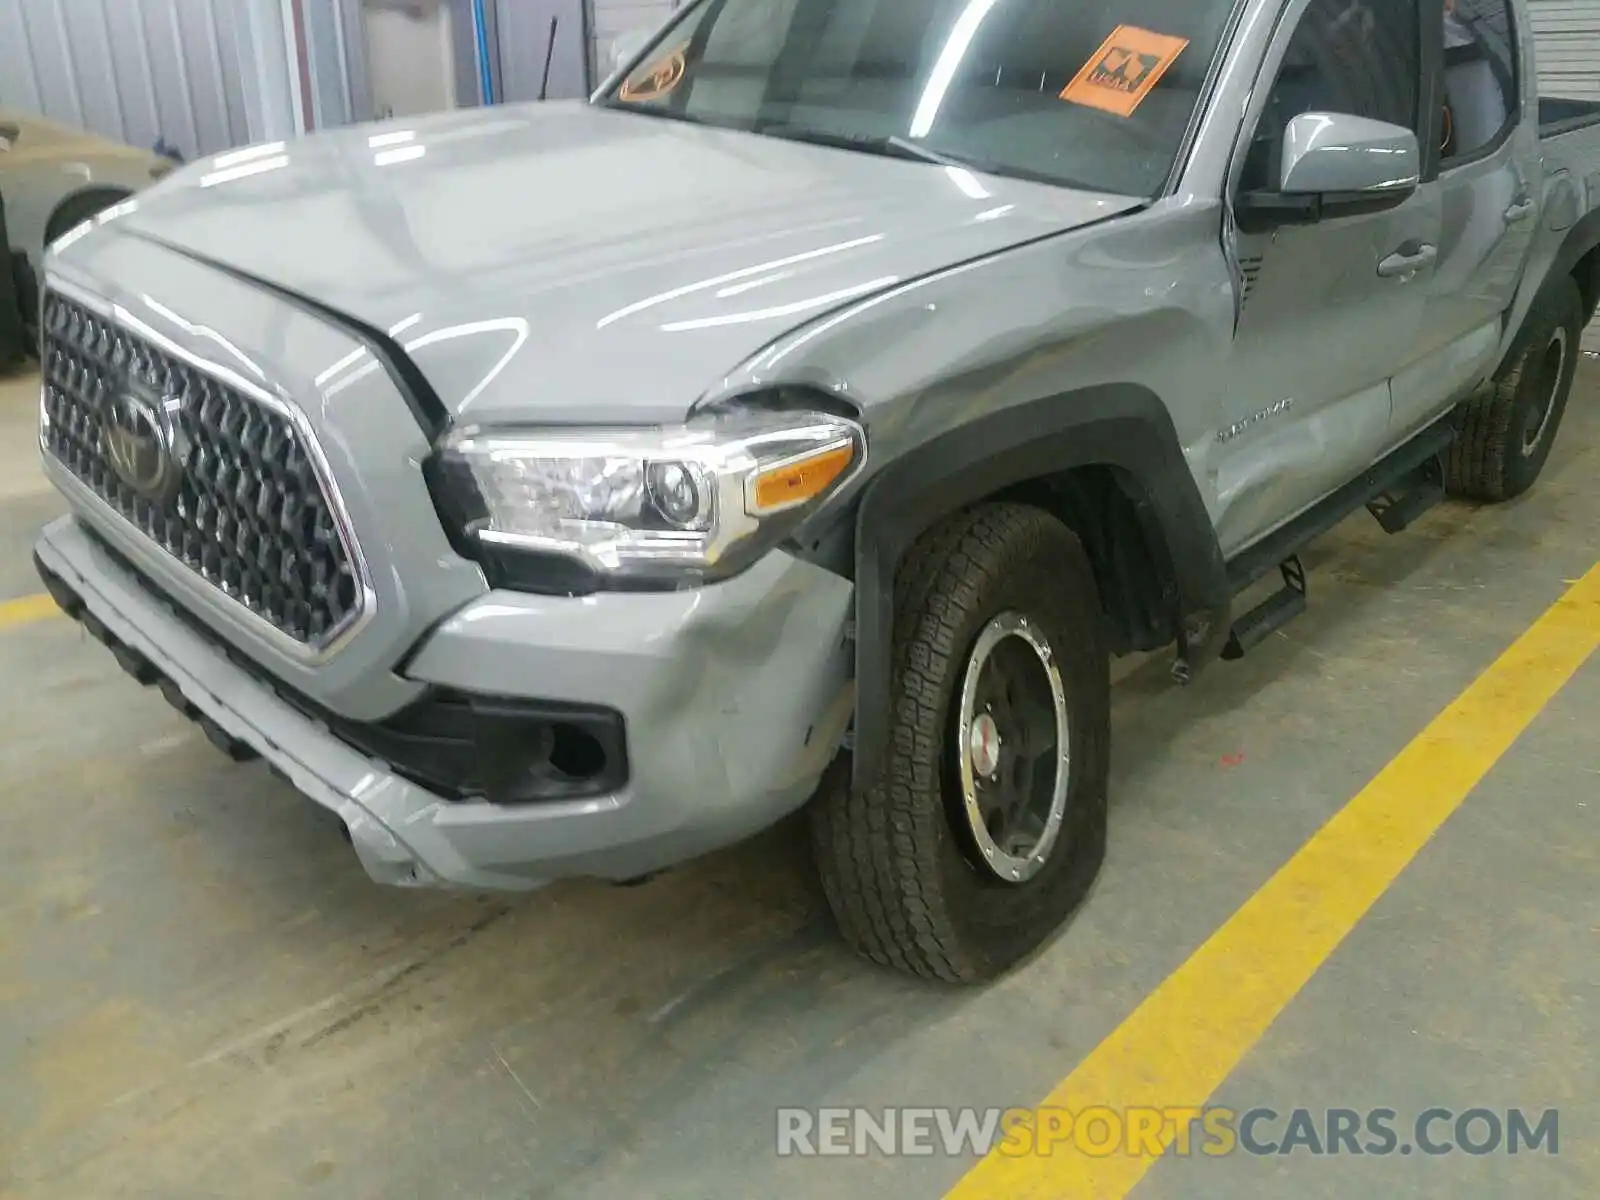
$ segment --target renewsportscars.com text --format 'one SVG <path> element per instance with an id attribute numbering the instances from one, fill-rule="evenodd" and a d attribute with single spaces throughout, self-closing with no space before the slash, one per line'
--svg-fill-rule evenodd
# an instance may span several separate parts
<path id="1" fill-rule="evenodd" d="M 1222 1107 L 980 1109 L 902 1107 L 874 1109 L 859 1108 L 779 1109 L 777 1115 L 777 1154 L 782 1157 L 919 1156 L 980 1157 L 992 1154 L 1014 1157 L 1078 1154 L 1092 1157 L 1137 1156 L 1333 1156 L 1559 1154 L 1559 1110 L 1431 1107 L 1408 1117 L 1388 1108 L 1236 1109 Z"/>

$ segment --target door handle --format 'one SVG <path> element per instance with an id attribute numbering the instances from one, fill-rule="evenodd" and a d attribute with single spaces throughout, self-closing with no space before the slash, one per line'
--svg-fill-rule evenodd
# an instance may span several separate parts
<path id="1" fill-rule="evenodd" d="M 1431 244 L 1422 244 L 1414 250 L 1406 249 L 1395 253 L 1384 259 L 1378 266 L 1379 277 L 1409 279 L 1423 269 L 1434 264 L 1438 257 L 1438 247 Z"/>
<path id="2" fill-rule="evenodd" d="M 1535 214 L 1537 206 L 1533 199 L 1524 197 L 1512 204 L 1506 211 L 1504 216 L 1507 223 L 1515 223 L 1525 220 Z"/>

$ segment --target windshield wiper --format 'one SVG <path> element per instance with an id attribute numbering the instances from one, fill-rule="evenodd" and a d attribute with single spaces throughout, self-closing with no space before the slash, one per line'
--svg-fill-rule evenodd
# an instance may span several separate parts
<path id="1" fill-rule="evenodd" d="M 607 97 L 600 101 L 601 106 L 616 110 L 660 117 L 686 123 L 746 132 L 932 164 L 999 173 L 992 164 L 934 149 L 918 141 L 898 135 L 871 135 L 838 133 L 780 121 L 748 123 L 716 115 L 694 114 L 653 105 Z"/>
<path id="2" fill-rule="evenodd" d="M 629 101 L 607 96 L 597 102 L 597 106 L 617 111 L 655 117 L 693 125 L 744 132 L 748 132 L 749 124 L 721 116 L 686 112 L 650 103 Z"/>
<path id="3" fill-rule="evenodd" d="M 915 140 L 899 136 L 860 135 L 837 133 L 786 123 L 756 124 L 750 132 L 813 144 L 847 149 L 939 165 L 960 167 L 987 171 L 991 168 L 984 163 L 935 149 Z"/>

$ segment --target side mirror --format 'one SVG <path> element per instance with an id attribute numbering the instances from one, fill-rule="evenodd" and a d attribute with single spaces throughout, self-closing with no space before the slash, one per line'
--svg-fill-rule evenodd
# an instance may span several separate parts
<path id="1" fill-rule="evenodd" d="M 613 72 L 621 71 L 643 51 L 653 36 L 652 30 L 634 29 L 619 33 L 613 40 L 611 46 L 611 68 Z"/>
<path id="2" fill-rule="evenodd" d="M 1415 193 L 1421 181 L 1421 149 L 1417 134 L 1404 127 L 1345 114 L 1309 113 L 1294 117 L 1285 131 L 1279 190 L 1272 193 L 1249 193 L 1239 196 L 1237 206 L 1241 227 L 1267 228 L 1283 224 L 1307 224 L 1338 217 L 1382 212 L 1400 206 Z"/>

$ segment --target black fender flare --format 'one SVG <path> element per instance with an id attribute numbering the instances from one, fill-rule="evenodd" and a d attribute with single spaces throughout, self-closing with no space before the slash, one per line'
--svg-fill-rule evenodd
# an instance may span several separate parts
<path id="1" fill-rule="evenodd" d="M 92 209 L 90 217 L 80 218 L 86 221 L 104 209 L 127 200 L 134 194 L 129 188 L 121 185 L 96 182 L 89 182 L 59 199 L 52 207 L 46 221 L 45 240 L 46 248 L 56 238 L 64 235 L 70 228 L 57 228 L 63 216 L 75 207 L 88 203 Z"/>
<path id="2" fill-rule="evenodd" d="M 1166 406 L 1152 391 L 1134 384 L 1109 384 L 1056 395 L 1010 407 L 947 431 L 888 464 L 866 487 L 857 510 L 855 549 L 855 638 L 856 710 L 853 740 L 853 776 L 856 787 L 871 785 L 887 751 L 893 701 L 891 656 L 896 572 L 905 554 L 924 532 L 945 518 L 1007 488 L 1076 467 L 1106 466 L 1120 469 L 1139 483 L 1145 495 L 1137 513 L 1152 546 L 1165 555 L 1174 593 L 1175 637 L 1192 672 L 1219 656 L 1231 625 L 1232 591 L 1216 533 Z"/>
<path id="3" fill-rule="evenodd" d="M 1568 277 L 1576 278 L 1588 304 L 1592 306 L 1600 299 L 1600 256 L 1591 265 L 1591 278 L 1585 281 L 1578 272 L 1579 264 L 1600 249 L 1600 208 L 1587 213 L 1568 230 L 1553 260 L 1522 318 L 1522 325 L 1514 334 L 1496 371 L 1498 377 L 1520 361 L 1531 332 L 1527 318 L 1537 311 L 1541 302 L 1552 287 Z M 1588 314 L 1592 320 L 1595 314 L 1593 307 Z"/>
<path id="4" fill-rule="evenodd" d="M 1567 233 L 1549 271 L 1546 283 L 1562 276 L 1574 274 L 1580 262 L 1600 247 L 1600 207 L 1585 214 Z M 1594 266 L 1595 273 L 1600 274 L 1600 262 Z M 1591 288 L 1600 284 L 1600 280 L 1590 282 Z"/>

